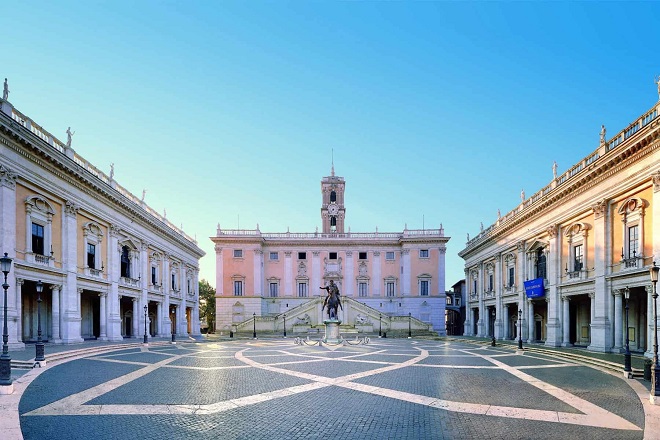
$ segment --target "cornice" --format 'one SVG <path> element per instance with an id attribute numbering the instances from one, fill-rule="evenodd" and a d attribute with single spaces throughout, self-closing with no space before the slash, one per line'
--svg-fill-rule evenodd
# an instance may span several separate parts
<path id="1" fill-rule="evenodd" d="M 206 254 L 198 246 L 190 242 L 155 218 L 149 215 L 140 207 L 129 201 L 116 190 L 80 166 L 72 159 L 49 145 L 43 149 L 41 145 L 44 141 L 16 122 L 8 118 L 5 114 L 0 112 L 0 131 L 16 142 L 10 142 L 0 137 L 3 144 L 38 167 L 45 170 L 60 180 L 74 187 L 92 198 L 97 199 L 101 196 L 106 199 L 106 205 L 114 205 L 114 210 L 122 212 L 128 218 L 138 219 L 149 228 L 166 236 L 193 255 L 201 257 Z M 9 123 L 5 120 L 9 119 Z"/>
<path id="2" fill-rule="evenodd" d="M 542 213 L 548 211 L 565 202 L 568 197 L 573 198 L 588 191 L 609 178 L 619 173 L 641 159 L 657 152 L 660 146 L 660 132 L 656 129 L 660 123 L 656 121 L 650 125 L 650 130 L 646 135 L 630 145 L 625 149 L 613 149 L 600 158 L 608 160 L 601 162 L 597 161 L 582 170 L 588 172 L 575 181 L 569 181 L 559 186 L 549 193 L 541 198 L 539 202 L 527 208 L 500 226 L 497 226 L 479 241 L 465 247 L 458 255 L 463 259 L 467 255 L 488 247 L 493 242 L 497 242 L 502 236 L 506 236 L 511 231 L 521 228 L 535 219 Z"/>

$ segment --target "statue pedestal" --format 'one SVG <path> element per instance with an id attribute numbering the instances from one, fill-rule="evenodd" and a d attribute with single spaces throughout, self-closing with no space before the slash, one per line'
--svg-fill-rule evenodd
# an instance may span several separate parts
<path id="1" fill-rule="evenodd" d="M 324 325 L 325 323 L 325 336 L 323 340 L 324 343 L 337 344 L 342 342 L 339 332 L 339 326 L 341 323 L 341 321 L 335 319 L 323 320 Z"/>

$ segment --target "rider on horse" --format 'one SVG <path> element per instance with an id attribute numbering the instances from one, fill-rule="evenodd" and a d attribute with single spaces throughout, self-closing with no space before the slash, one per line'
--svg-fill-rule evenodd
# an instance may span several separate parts
<path id="1" fill-rule="evenodd" d="M 320 289 L 324 289 L 329 293 L 324 300 L 322 308 L 322 312 L 325 308 L 327 304 L 328 307 L 328 315 L 330 319 L 337 319 L 337 313 L 339 308 L 343 309 L 340 298 L 339 288 L 335 285 L 333 280 L 330 280 L 329 286 L 324 287 L 320 287 Z"/>

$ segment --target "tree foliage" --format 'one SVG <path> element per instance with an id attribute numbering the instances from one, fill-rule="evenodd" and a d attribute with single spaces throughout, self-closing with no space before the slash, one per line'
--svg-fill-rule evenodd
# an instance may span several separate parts
<path id="1" fill-rule="evenodd" d="M 214 330 L 215 313 L 215 297 L 216 291 L 205 279 L 199 281 L 200 314 L 200 320 L 206 322 L 208 326 L 208 331 L 210 332 Z"/>

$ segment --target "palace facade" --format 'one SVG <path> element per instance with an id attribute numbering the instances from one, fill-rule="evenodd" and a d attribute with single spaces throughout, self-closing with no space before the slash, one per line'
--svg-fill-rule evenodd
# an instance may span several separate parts
<path id="1" fill-rule="evenodd" d="M 563 174 L 555 176 L 550 183 L 529 198 L 521 197 L 522 203 L 468 241 L 459 255 L 464 259 L 468 296 L 468 309 L 465 324 L 465 334 L 502 339 L 517 338 L 517 328 L 521 326 L 523 340 L 542 342 L 551 346 L 584 346 L 593 351 L 618 352 L 624 348 L 627 333 L 631 350 L 652 355 L 653 319 L 652 285 L 648 271 L 654 260 L 660 262 L 660 142 L 660 104 L 656 104 L 608 141 L 602 129 L 600 146 Z M 626 304 L 629 311 L 626 325 Z"/>
<path id="2" fill-rule="evenodd" d="M 10 347 L 19 348 L 38 338 L 38 299 L 40 303 L 42 339 L 54 343 L 77 343 L 87 339 L 118 341 L 126 337 L 143 337 L 146 324 L 149 336 L 159 336 L 199 334 L 198 299 L 198 261 L 204 254 L 193 239 L 156 212 L 116 182 L 112 171 L 106 175 L 75 152 L 71 146 L 71 135 L 65 144 L 15 108 L 4 98 L 0 103 L 0 251 L 13 259 L 7 300 Z M 38 280 L 42 282 L 43 290 L 39 299 L 36 288 Z"/>
<path id="3" fill-rule="evenodd" d="M 247 322 L 251 333 L 253 316 L 266 328 L 282 329 L 285 313 L 288 327 L 298 324 L 317 325 L 323 321 L 320 300 L 326 292 L 320 289 L 332 280 L 338 285 L 345 306 L 338 316 L 346 324 L 373 329 L 403 329 L 412 324 L 415 328 L 429 328 L 441 334 L 445 333 L 445 253 L 448 240 L 442 228 L 429 230 L 410 230 L 394 233 L 373 232 L 357 233 L 345 231 L 346 207 L 344 203 L 345 179 L 335 175 L 333 166 L 331 175 L 321 180 L 321 212 L 322 232 L 302 233 L 262 233 L 258 227 L 254 230 L 228 230 L 218 227 L 216 236 L 210 238 L 215 243 L 216 259 L 216 324 L 218 331 L 240 330 Z"/>

